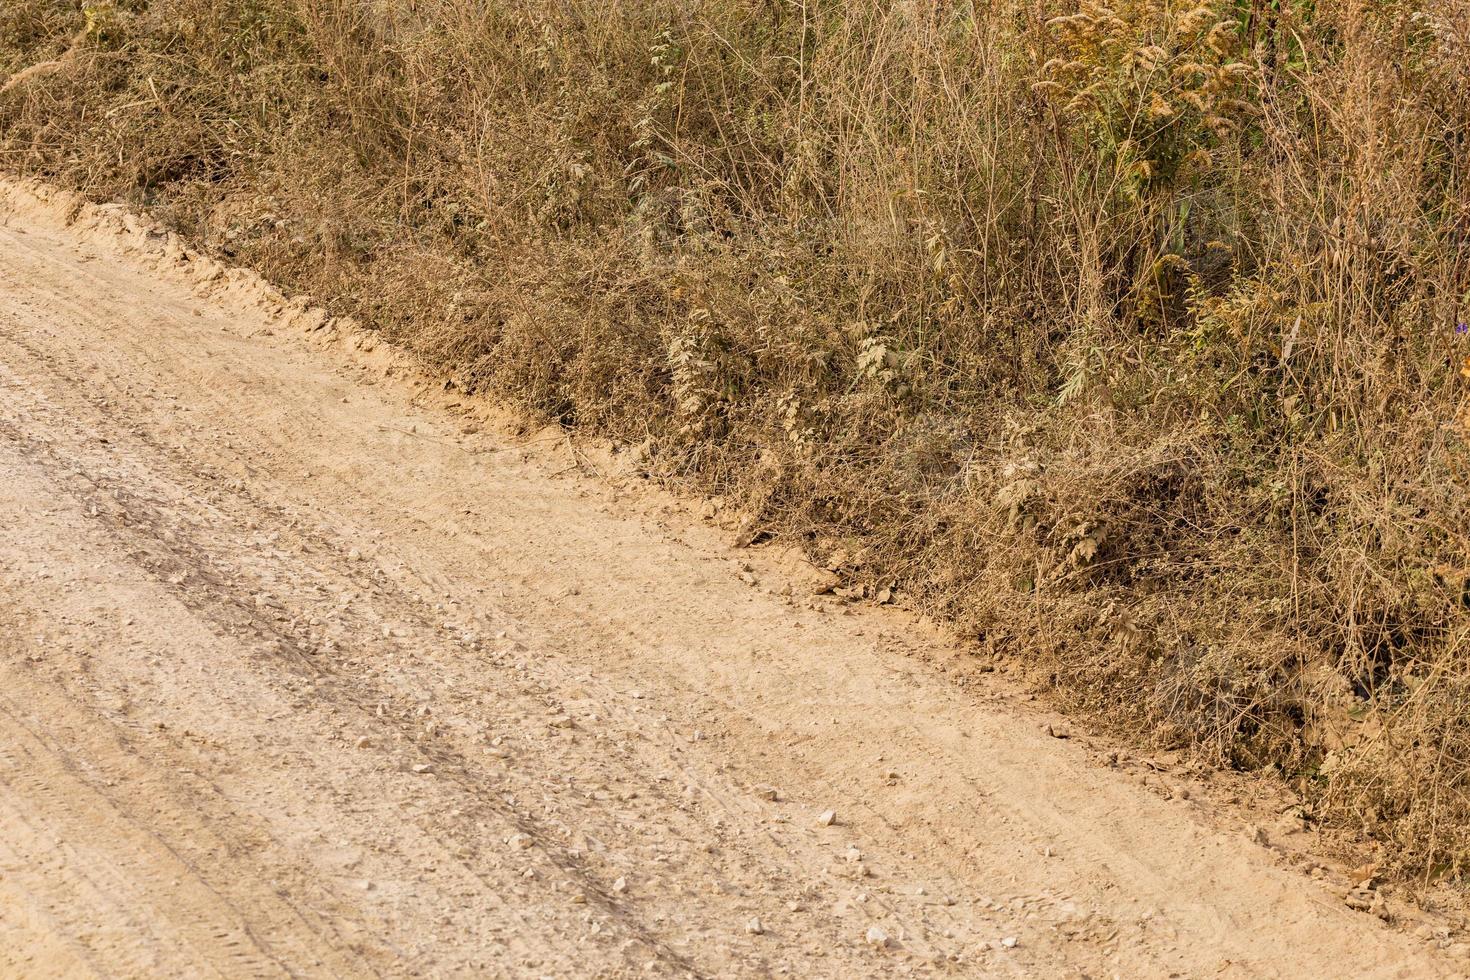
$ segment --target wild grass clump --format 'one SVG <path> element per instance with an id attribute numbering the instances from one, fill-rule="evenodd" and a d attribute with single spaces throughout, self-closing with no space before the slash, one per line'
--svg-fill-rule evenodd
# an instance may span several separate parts
<path id="1" fill-rule="evenodd" d="M 902 0 L 778 3 L 755 0 L 88 0 L 11 0 L 0 14 L 0 165 L 148 206 L 214 249 L 376 326 L 477 388 L 564 423 L 650 447 L 657 470 L 744 503 L 750 537 L 781 536 L 840 564 L 852 581 L 949 617 L 1001 663 L 1016 663 L 1092 714 L 1246 769 L 1275 767 L 1308 798 L 1314 819 L 1375 834 L 1401 869 L 1459 874 L 1470 855 L 1470 558 L 1467 514 L 1470 318 L 1470 14 L 1463 0 L 1231 5 L 1140 0 L 924 4 Z"/>

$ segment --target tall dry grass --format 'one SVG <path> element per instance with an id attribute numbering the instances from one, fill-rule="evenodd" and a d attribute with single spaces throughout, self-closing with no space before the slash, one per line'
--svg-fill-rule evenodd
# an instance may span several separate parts
<path id="1" fill-rule="evenodd" d="M 1312 819 L 1374 834 L 1397 866 L 1432 876 L 1460 872 L 1470 852 L 1470 568 L 1466 497 L 1470 337 L 1455 331 L 1470 315 L 1470 15 L 1465 0 L 1224 4 L 880 0 L 91 0 L 12 0 L 0 10 L 0 72 L 55 61 L 0 94 L 0 165 L 148 206 L 211 247 L 374 324 L 479 389 L 555 419 L 649 447 L 654 470 L 742 502 L 751 538 L 778 536 L 840 561 L 847 577 L 953 619 L 996 664 L 1016 666 L 1096 716 L 1244 768 L 1276 767 L 1309 800 Z"/>

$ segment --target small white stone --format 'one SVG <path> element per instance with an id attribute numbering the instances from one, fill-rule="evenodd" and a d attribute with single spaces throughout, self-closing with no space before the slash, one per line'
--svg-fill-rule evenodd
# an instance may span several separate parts
<path id="1" fill-rule="evenodd" d="M 889 938 L 886 932 L 881 928 L 875 925 L 869 927 L 865 934 L 865 940 L 868 944 L 880 949 L 886 948 L 889 943 Z"/>
<path id="2" fill-rule="evenodd" d="M 764 933 L 764 928 L 759 918 L 753 917 L 746 923 L 745 931 L 752 935 L 760 935 Z"/>

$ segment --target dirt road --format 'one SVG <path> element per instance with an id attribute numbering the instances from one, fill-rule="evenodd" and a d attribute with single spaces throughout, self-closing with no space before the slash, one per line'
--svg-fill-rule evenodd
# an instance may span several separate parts
<path id="1" fill-rule="evenodd" d="M 725 546 L 722 533 L 610 473 L 619 457 L 580 456 L 558 435 L 513 440 L 361 333 L 196 255 L 119 210 L 76 207 L 0 184 L 0 976 L 827 976 L 1456 976 L 1464 960 L 1344 906 L 1331 875 L 1313 882 L 1182 788 L 1186 774 L 1106 765 L 1079 740 L 1049 737 L 1042 714 L 996 689 L 958 687 L 942 668 L 958 655 L 900 616 L 811 598 L 762 557 Z"/>

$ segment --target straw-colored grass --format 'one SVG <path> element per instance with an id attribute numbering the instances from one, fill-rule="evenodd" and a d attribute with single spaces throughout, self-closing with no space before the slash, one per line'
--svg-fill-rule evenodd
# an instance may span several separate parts
<path id="1" fill-rule="evenodd" d="M 559 421 L 649 448 L 655 472 L 742 502 L 753 534 L 797 541 L 824 560 L 841 550 L 848 578 L 950 618 L 996 663 L 1015 665 L 1092 715 L 1243 768 L 1275 767 L 1309 800 L 1311 818 L 1375 834 L 1398 866 L 1431 876 L 1460 871 L 1470 853 L 1470 626 L 1467 415 L 1470 291 L 1470 9 L 1464 0 L 1226 4 L 880 0 L 120 0 L 8 0 L 0 14 L 0 165 L 150 207 L 204 244 L 380 328 L 477 388 Z"/>

